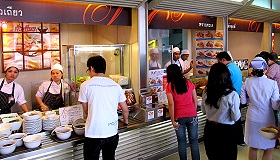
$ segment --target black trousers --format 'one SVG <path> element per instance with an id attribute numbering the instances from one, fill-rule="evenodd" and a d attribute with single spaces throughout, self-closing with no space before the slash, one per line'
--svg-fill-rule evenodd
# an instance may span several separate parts
<path id="1" fill-rule="evenodd" d="M 234 125 L 218 124 L 213 122 L 209 122 L 207 119 L 206 124 L 204 130 L 204 142 L 206 153 L 207 156 L 209 160 L 236 160 L 237 158 L 237 146 L 235 132 L 234 133 L 235 128 Z"/>
<path id="2" fill-rule="evenodd" d="M 101 149 L 102 151 L 102 156 L 103 160 L 115 160 L 115 151 L 117 147 L 119 139 L 119 135 L 117 133 L 116 135 L 106 138 L 91 138 L 85 137 L 84 145 L 83 149 L 84 153 L 84 159 L 87 160 L 99 160 L 100 154 Z"/>
<path id="3" fill-rule="evenodd" d="M 242 123 L 241 118 L 237 121 L 236 121 L 235 125 L 234 123 L 236 135 L 237 140 L 237 144 L 244 144 L 245 143 L 244 140 L 243 126 Z"/>

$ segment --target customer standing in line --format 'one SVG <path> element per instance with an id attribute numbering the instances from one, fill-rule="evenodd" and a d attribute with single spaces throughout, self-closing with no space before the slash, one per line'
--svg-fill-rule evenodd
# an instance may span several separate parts
<path id="1" fill-rule="evenodd" d="M 119 104 L 122 110 L 123 117 L 123 121 L 127 126 L 128 122 L 128 108 L 126 104 L 126 98 L 124 93 L 120 85 L 105 76 L 106 66 L 106 62 L 104 58 L 100 56 L 93 56 L 88 59 L 87 64 L 88 69 L 87 71 L 91 79 L 86 81 L 81 84 L 78 101 L 80 101 L 87 116 L 85 128 L 85 138 L 83 150 L 84 152 L 84 160 L 99 160 L 100 151 L 102 150 L 102 155 L 103 159 L 108 160 L 115 160 L 115 151 L 117 147 L 119 139 L 118 130 L 118 118 L 117 109 Z"/>
<path id="2" fill-rule="evenodd" d="M 223 51 L 223 52 L 218 53 L 216 57 L 219 63 L 221 63 L 225 64 L 228 68 L 230 72 L 230 75 L 233 86 L 234 87 L 239 96 L 241 92 L 242 82 L 242 73 L 240 69 L 233 61 L 233 59 L 230 53 L 228 52 Z M 236 129 L 235 130 L 237 138 L 237 144 L 243 146 L 245 145 L 244 138 L 242 121 L 241 120 L 241 116 L 240 118 L 235 124 Z"/>
<path id="3" fill-rule="evenodd" d="M 262 160 L 272 160 L 273 149 L 275 145 L 275 140 L 266 139 L 260 134 L 259 129 L 265 127 L 269 125 L 274 125 L 275 121 L 274 110 L 279 110 L 279 92 L 277 82 L 273 80 L 267 78 L 265 75 L 268 66 L 265 60 L 261 57 L 257 57 L 252 60 L 249 67 L 253 69 L 252 73 L 253 77 L 247 78 L 242 87 L 241 94 L 241 104 L 245 104 L 249 102 L 249 105 L 247 110 L 245 126 L 245 142 L 249 147 L 249 160 L 257 160 L 257 155 L 258 149 L 264 150 Z"/>
<path id="4" fill-rule="evenodd" d="M 204 130 L 204 143 L 207 156 L 209 160 L 237 160 L 237 146 L 235 132 L 235 128 L 234 124 L 241 116 L 239 108 L 240 103 L 240 99 L 238 94 L 233 87 L 232 82 L 230 76 L 230 72 L 226 65 L 219 63 L 215 63 L 211 68 L 208 77 L 208 82 L 204 91 L 202 98 L 202 104 L 201 109 L 204 114 L 206 114 L 206 124 Z"/>
<path id="5" fill-rule="evenodd" d="M 191 150 L 192 160 L 200 160 L 200 156 L 198 144 L 198 120 L 196 108 L 197 108 L 197 97 L 194 84 L 191 83 L 191 81 L 184 78 L 179 66 L 176 64 L 172 64 L 167 67 L 167 79 L 168 83 L 166 88 L 166 92 L 168 100 L 168 104 L 171 121 L 176 133 L 178 144 L 178 148 L 180 160 L 187 160 L 187 155 L 186 148 L 187 150 L 186 133 L 186 127 L 188 134 L 188 138 L 190 145 Z"/>

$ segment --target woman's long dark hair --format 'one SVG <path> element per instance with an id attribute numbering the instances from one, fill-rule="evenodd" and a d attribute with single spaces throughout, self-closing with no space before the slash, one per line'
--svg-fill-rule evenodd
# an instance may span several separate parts
<path id="1" fill-rule="evenodd" d="M 216 63 L 211 67 L 208 78 L 208 82 L 206 86 L 207 98 L 205 102 L 208 104 L 210 104 L 211 107 L 215 107 L 217 109 L 219 108 L 218 103 L 219 100 L 222 96 L 227 95 L 233 91 L 235 90 L 233 86 L 232 81 L 230 77 L 230 73 L 229 70 L 226 65 L 225 65 L 221 63 Z"/>
<path id="2" fill-rule="evenodd" d="M 172 64 L 167 67 L 167 82 L 170 83 L 171 83 L 171 88 L 174 93 L 175 91 L 175 89 L 177 94 L 182 94 L 187 92 L 188 90 L 188 85 L 187 87 L 186 82 L 185 78 L 184 78 L 179 66 L 176 64 Z"/>

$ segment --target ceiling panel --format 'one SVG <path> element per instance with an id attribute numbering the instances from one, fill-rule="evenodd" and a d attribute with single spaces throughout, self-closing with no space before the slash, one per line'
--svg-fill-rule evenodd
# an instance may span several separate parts
<path id="1" fill-rule="evenodd" d="M 184 0 L 162 0 L 158 5 L 152 8 L 152 9 L 161 10 L 166 10 L 178 12 L 182 12 L 196 14 L 200 14 L 210 16 L 221 17 L 226 16 L 243 6 L 244 5 L 240 2 L 229 1 L 215 0 Z"/>

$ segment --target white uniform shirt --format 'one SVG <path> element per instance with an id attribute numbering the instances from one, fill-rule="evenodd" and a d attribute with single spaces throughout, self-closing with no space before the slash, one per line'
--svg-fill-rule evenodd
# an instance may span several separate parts
<path id="1" fill-rule="evenodd" d="M 85 137 L 94 138 L 105 138 L 113 136 L 117 134 L 118 130 L 118 117 L 117 110 L 119 102 L 125 102 L 126 98 L 121 86 L 112 80 L 106 77 L 100 77 L 96 76 L 81 84 L 78 102 L 88 102 L 88 115 L 85 127 Z"/>
<path id="2" fill-rule="evenodd" d="M 190 62 L 187 60 L 183 61 L 181 58 L 179 59 L 181 66 L 182 64 L 182 70 L 183 68 L 182 72 L 183 72 L 190 67 Z"/>
<path id="3" fill-rule="evenodd" d="M 210 109 L 210 105 L 205 103 L 207 96 L 206 92 L 203 93 L 202 100 L 202 104 L 201 109 L 204 114 L 206 114 L 206 118 L 209 120 L 224 124 L 234 124 L 241 116 L 241 114 L 239 108 L 240 104 L 240 100 L 239 96 L 236 91 L 232 91 L 232 92 L 225 96 L 221 97 L 219 101 L 218 102 L 219 109 L 214 108 L 213 105 Z"/>
<path id="4" fill-rule="evenodd" d="M 158 67 L 158 69 L 161 69 L 161 64 L 159 62 L 155 61 L 149 60 L 149 68 L 154 67 Z"/>
<path id="5" fill-rule="evenodd" d="M 179 60 L 179 59 L 176 61 L 172 60 L 172 63 L 171 62 L 171 60 L 169 61 L 165 64 L 165 68 L 166 68 L 171 64 L 177 64 L 179 67 L 183 67 Z"/>
<path id="6" fill-rule="evenodd" d="M 42 83 L 39 88 L 36 94 L 37 97 L 43 98 L 51 82 L 52 81 L 46 81 Z M 61 84 L 56 84 L 58 83 L 53 82 L 50 87 L 49 90 L 50 93 L 53 94 L 60 94 L 61 90 Z M 70 87 L 67 83 L 63 83 L 62 85 L 63 87 L 62 92 L 62 96 L 64 99 L 64 94 L 69 93 L 70 89 Z"/>
<path id="7" fill-rule="evenodd" d="M 15 84 L 14 95 L 15 102 L 16 102 L 18 106 L 22 106 L 21 105 L 26 103 L 27 101 L 25 99 L 24 91 L 21 85 L 17 83 L 16 82 L 12 82 L 8 84 L 6 80 L 4 80 L 4 83 L 2 88 L 1 91 L 5 93 L 10 94 L 12 93 L 13 85 L 13 83 Z M 4 78 L 1 78 L 0 80 L 0 84 L 1 83 Z"/>
<path id="8" fill-rule="evenodd" d="M 242 87 L 240 96 L 241 98 L 241 104 L 244 104 L 249 103 L 249 105 L 247 111 L 246 118 L 254 122 L 269 123 L 274 123 L 275 119 L 273 111 L 273 109 L 278 111 L 279 107 L 279 93 L 277 83 L 276 81 L 269 79 L 265 76 L 261 76 L 263 77 L 255 77 L 247 78 Z M 246 98 L 247 94 L 249 97 L 249 99 Z"/>

